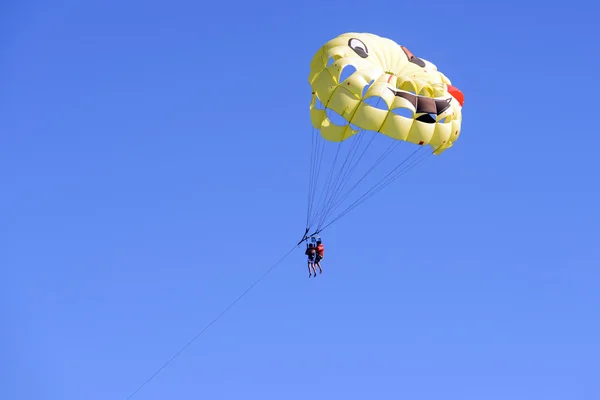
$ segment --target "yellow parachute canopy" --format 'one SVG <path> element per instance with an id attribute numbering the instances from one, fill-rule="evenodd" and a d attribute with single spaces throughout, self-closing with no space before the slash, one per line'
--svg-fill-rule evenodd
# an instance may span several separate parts
<path id="1" fill-rule="evenodd" d="M 392 138 L 420 145 L 430 145 L 436 154 L 440 154 L 457 140 L 461 131 L 463 94 L 451 85 L 451 81 L 430 62 L 416 56 L 404 46 L 398 44 L 392 40 L 368 33 L 345 33 L 325 43 L 314 56 L 310 65 L 309 81 L 313 92 L 310 108 L 310 115 L 313 126 L 320 131 L 321 136 L 328 141 L 341 142 L 357 133 L 357 128 L 379 132 Z M 345 125 L 334 124 L 327 115 L 327 111 L 334 111 L 346 121 Z M 376 107 L 370 104 L 374 97 L 383 102 L 384 107 Z M 340 81 L 345 68 L 354 71 L 350 76 Z"/>
<path id="2" fill-rule="evenodd" d="M 345 33 L 326 42 L 315 54 L 310 65 L 309 82 L 312 88 L 310 115 L 313 128 L 309 175 L 309 185 L 306 230 L 303 240 L 308 240 L 310 233 L 316 235 L 433 154 L 439 155 L 454 144 L 461 132 L 463 95 L 434 64 L 413 54 L 408 48 L 393 41 L 370 33 Z M 407 147 L 410 154 L 405 157 L 397 155 L 396 151 Z M 323 167 L 331 164 L 328 173 Z"/>

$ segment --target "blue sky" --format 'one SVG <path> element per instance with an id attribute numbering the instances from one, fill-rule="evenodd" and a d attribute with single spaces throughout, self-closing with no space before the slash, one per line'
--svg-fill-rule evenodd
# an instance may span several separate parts
<path id="1" fill-rule="evenodd" d="M 275 2 L 113 1 L 65 2 L 19 1 L 1 5 L 0 126 L 1 229 L 3 288 L 0 397 L 4 399 L 124 399 L 295 244 L 304 231 L 310 147 L 308 66 L 315 51 L 330 38 L 349 31 L 371 32 L 394 39 L 437 65 L 466 96 L 463 130 L 457 145 L 439 157 L 426 161 L 322 233 L 328 249 L 323 275 L 309 281 L 301 248 L 294 252 L 133 398 L 138 399 L 362 399 L 366 398 L 528 400 L 597 399 L 600 393 L 599 201 L 597 152 L 600 145 L 593 98 L 600 90 L 594 24 L 598 5 L 578 0 L 553 5 L 530 1 L 482 2 L 375 3 L 348 1 L 281 3 Z"/>

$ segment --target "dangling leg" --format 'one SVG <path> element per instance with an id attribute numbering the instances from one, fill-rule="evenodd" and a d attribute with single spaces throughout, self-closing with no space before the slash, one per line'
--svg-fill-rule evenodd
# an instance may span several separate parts
<path id="1" fill-rule="evenodd" d="M 308 265 L 309 275 L 309 279 L 312 275 L 311 270 L 311 264 L 309 260 Z"/>
<path id="2" fill-rule="evenodd" d="M 315 269 L 315 264 L 314 259 L 311 263 L 314 274 L 314 278 L 315 277 L 317 276 L 316 267 Z"/>

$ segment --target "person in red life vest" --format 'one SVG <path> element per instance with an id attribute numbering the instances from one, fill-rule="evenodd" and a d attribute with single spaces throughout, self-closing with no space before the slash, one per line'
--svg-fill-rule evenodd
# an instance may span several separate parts
<path id="1" fill-rule="evenodd" d="M 324 246 L 320 240 L 317 244 L 316 251 L 317 254 L 316 255 L 315 263 L 318 267 L 321 274 L 322 273 L 322 269 L 320 263 L 324 256 Z M 316 275 L 316 270 L 315 273 Z"/>

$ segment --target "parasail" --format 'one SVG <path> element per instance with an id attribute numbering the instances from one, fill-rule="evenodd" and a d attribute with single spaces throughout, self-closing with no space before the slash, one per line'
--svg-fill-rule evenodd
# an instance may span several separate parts
<path id="1" fill-rule="evenodd" d="M 387 38 L 369 33 L 345 33 L 328 41 L 317 51 L 312 60 L 308 80 L 312 89 L 310 116 L 313 128 L 310 164 L 306 238 L 309 231 L 317 234 L 348 212 L 432 154 L 439 155 L 453 146 L 461 133 L 463 95 L 433 63 L 412 53 L 407 47 Z M 411 153 L 409 157 L 400 157 L 393 152 L 401 145 L 408 146 Z M 382 178 L 370 183 L 368 179 L 379 166 L 384 172 Z M 360 189 L 361 183 L 370 189 Z M 386 166 L 385 161 L 391 160 L 391 165 Z M 331 163 L 328 173 L 326 166 Z"/>

